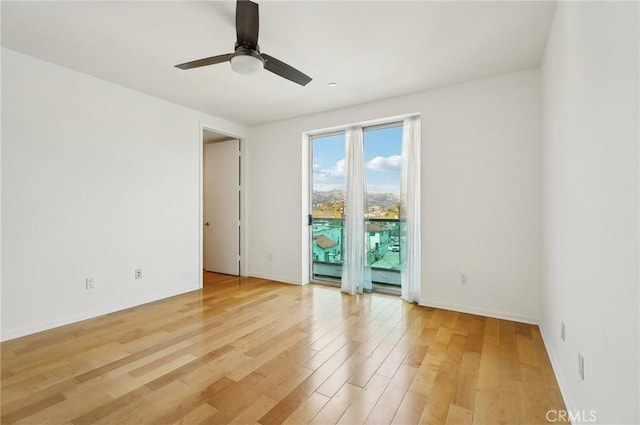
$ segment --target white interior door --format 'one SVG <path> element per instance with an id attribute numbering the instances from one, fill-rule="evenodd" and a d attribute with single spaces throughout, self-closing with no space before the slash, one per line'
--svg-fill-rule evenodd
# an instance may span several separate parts
<path id="1" fill-rule="evenodd" d="M 203 266 L 205 270 L 215 272 L 233 275 L 239 275 L 240 207 L 240 178 L 239 139 L 204 144 L 203 167 Z"/>

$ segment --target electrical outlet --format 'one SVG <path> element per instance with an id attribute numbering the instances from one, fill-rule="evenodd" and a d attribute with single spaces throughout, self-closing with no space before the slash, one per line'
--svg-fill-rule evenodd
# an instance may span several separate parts
<path id="1" fill-rule="evenodd" d="M 274 260 L 273 259 L 272 253 L 269 253 L 268 256 L 268 260 L 270 261 Z"/>
<path id="2" fill-rule="evenodd" d="M 93 289 L 95 285 L 94 284 L 94 278 L 90 277 L 87 277 L 85 282 L 86 284 L 86 289 Z"/>
<path id="3" fill-rule="evenodd" d="M 460 284 L 465 285 L 467 284 L 467 276 L 466 274 L 462 274 L 461 277 Z"/>
<path id="4" fill-rule="evenodd" d="M 566 323 L 562 322 L 561 323 L 560 335 L 563 342 L 567 341 L 566 340 L 565 325 L 565 324 Z"/>
<path id="5" fill-rule="evenodd" d="M 584 357 L 580 354 L 578 354 L 578 372 L 581 379 L 584 380 Z"/>
<path id="6" fill-rule="evenodd" d="M 135 279 L 142 279 L 142 269 L 135 269 Z"/>

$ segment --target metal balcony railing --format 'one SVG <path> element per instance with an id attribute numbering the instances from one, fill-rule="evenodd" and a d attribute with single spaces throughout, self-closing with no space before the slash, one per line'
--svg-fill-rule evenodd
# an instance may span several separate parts
<path id="1" fill-rule="evenodd" d="M 372 278 L 374 282 L 400 285 L 400 275 L 402 254 L 401 227 L 404 223 L 397 219 L 382 219 L 366 218 L 365 223 L 365 250 L 367 257 L 367 265 L 371 267 L 372 273 Z M 312 237 L 313 275 L 314 279 L 339 279 L 342 271 L 342 262 L 344 250 L 343 244 L 344 238 L 344 218 L 312 218 Z"/>

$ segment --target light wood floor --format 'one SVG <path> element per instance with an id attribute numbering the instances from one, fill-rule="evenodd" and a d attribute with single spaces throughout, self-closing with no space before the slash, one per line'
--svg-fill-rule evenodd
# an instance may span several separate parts
<path id="1" fill-rule="evenodd" d="M 114 424 L 137 423 L 162 424 L 388 424 L 544 424 L 547 410 L 565 408 L 537 327 L 449 311 L 415 306 L 390 295 L 344 296 L 335 288 L 310 285 L 299 287 L 253 278 L 237 278 L 205 273 L 206 289 L 11 341 L 2 344 L 2 424 Z"/>

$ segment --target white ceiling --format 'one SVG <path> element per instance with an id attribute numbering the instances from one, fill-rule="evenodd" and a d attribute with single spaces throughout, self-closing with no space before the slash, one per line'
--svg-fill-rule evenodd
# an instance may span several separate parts
<path id="1" fill-rule="evenodd" d="M 311 76 L 314 80 L 304 88 L 268 72 L 253 77 L 235 74 L 227 63 L 185 71 L 174 68 L 175 64 L 233 51 L 235 39 L 235 1 L 205 2 L 118 2 L 12 2 L 2 1 L 2 46 L 70 68 L 185 106 L 247 125 L 252 125 L 294 117 L 538 66 L 541 60 L 556 2 L 507 2 L 293 1 L 260 1 L 260 43 L 261 51 L 288 63 Z M 334 80 L 338 87 L 327 86 Z"/>

